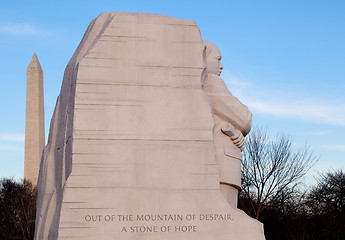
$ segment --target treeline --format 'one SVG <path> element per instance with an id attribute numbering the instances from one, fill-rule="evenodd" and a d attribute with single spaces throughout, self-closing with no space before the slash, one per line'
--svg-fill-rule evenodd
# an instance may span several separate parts
<path id="1" fill-rule="evenodd" d="M 320 174 L 317 185 L 308 190 L 303 192 L 292 188 L 287 189 L 279 193 L 262 211 L 257 219 L 264 224 L 266 240 L 345 240 L 345 172 L 342 170 L 335 170 L 321 175 Z M 247 195 L 242 192 L 239 195 L 239 208 L 243 210 L 249 215 L 255 218 L 256 213 L 253 209 L 257 208 L 258 202 L 254 199 L 248 199 Z"/>
<path id="2" fill-rule="evenodd" d="M 304 178 L 309 169 L 315 164 L 318 158 L 313 155 L 308 146 L 297 150 L 293 149 L 290 137 L 280 134 L 271 137 L 264 128 L 256 128 L 246 138 L 246 146 L 243 153 L 242 168 L 242 190 L 239 194 L 238 207 L 254 218 L 264 223 L 265 236 L 267 240 L 345 240 L 345 172 L 341 170 L 334 170 L 319 175 L 316 185 L 308 188 L 304 184 Z"/>

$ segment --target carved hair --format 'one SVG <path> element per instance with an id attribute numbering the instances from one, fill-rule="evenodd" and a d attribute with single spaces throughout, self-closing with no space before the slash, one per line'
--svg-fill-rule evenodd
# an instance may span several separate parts
<path id="1" fill-rule="evenodd" d="M 206 57 L 209 56 L 210 53 L 215 49 L 217 49 L 217 47 L 214 43 L 207 41 L 203 41 L 205 45 L 206 49 Z"/>

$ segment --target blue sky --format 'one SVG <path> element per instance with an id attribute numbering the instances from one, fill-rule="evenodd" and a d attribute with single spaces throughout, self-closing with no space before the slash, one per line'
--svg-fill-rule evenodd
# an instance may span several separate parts
<path id="1" fill-rule="evenodd" d="M 303 147 L 307 143 L 320 159 L 310 172 L 309 180 L 321 172 L 333 169 L 344 168 L 345 138 L 345 1 L 294 0 L 286 1 L 240 1 L 236 0 L 212 1 L 152 1 L 148 0 L 144 1 L 66 1 L 53 1 L 6 1 L 1 3 L 0 14 L 0 177 L 13 177 L 18 179 L 23 177 L 24 153 L 26 70 L 34 52 L 36 52 L 44 71 L 46 132 L 48 134 L 50 121 L 60 89 L 64 70 L 91 20 L 102 12 L 117 11 L 158 13 L 173 17 L 194 20 L 199 26 L 203 39 L 216 43 L 222 52 L 224 69 L 222 76 L 232 93 L 248 106 L 253 113 L 253 125 L 264 126 L 273 134 L 282 132 L 292 137 L 295 148 Z"/>

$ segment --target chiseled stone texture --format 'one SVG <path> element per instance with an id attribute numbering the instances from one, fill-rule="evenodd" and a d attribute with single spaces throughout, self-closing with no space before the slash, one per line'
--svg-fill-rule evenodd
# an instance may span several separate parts
<path id="1" fill-rule="evenodd" d="M 38 177 L 39 172 L 39 168 L 43 149 L 45 145 L 45 138 L 44 115 L 44 102 L 43 79 L 43 71 L 35 52 L 30 63 L 27 70 L 26 104 L 25 138 L 25 147 L 24 170 L 24 178 L 30 181 L 34 185 L 36 185 Z"/>
<path id="2" fill-rule="evenodd" d="M 205 68 L 204 47 L 198 27 L 193 21 L 171 18 L 161 15 L 115 12 L 102 14 L 91 23 L 82 40 L 66 69 L 61 91 L 52 120 L 49 138 L 41 165 L 38 188 L 39 189 L 35 239 L 151 239 L 199 239 L 264 239 L 262 225 L 228 204 L 219 191 L 219 176 L 213 141 L 213 121 L 210 107 L 201 86 Z"/>

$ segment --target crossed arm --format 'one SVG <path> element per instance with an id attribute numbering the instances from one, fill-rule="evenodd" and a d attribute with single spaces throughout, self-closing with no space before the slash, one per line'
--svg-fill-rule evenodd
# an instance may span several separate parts
<path id="1" fill-rule="evenodd" d="M 229 123 L 222 127 L 222 132 L 230 137 L 230 138 L 238 148 L 243 148 L 244 141 L 244 137 L 249 133 L 251 126 L 252 118 L 252 114 L 245 105 L 240 102 L 237 98 L 233 96 L 227 88 L 222 78 L 214 74 L 209 74 L 204 84 L 204 90 L 206 93 L 210 102 L 213 114 L 217 116 L 227 123 Z"/>

